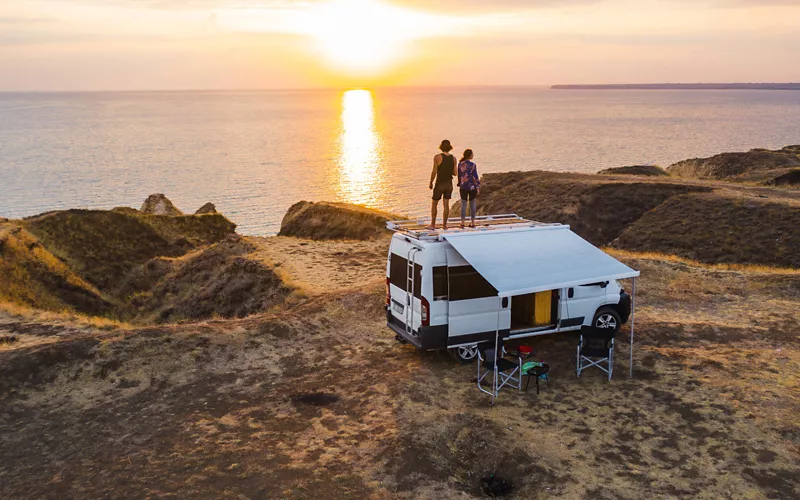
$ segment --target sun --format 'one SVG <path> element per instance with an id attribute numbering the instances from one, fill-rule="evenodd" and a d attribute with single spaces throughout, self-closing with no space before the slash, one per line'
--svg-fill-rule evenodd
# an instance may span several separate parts
<path id="1" fill-rule="evenodd" d="M 368 73 L 380 71 L 403 57 L 407 42 L 416 36 L 424 23 L 424 19 L 411 11 L 372 0 L 334 0 L 319 5 L 312 13 L 311 33 L 316 41 L 319 50 L 334 68 L 348 72 Z"/>

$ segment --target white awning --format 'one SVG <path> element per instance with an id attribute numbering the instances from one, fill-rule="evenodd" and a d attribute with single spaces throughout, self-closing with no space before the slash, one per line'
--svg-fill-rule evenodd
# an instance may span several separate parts
<path id="1" fill-rule="evenodd" d="M 467 232 L 442 235 L 469 264 L 497 289 L 499 297 L 507 297 L 610 280 L 637 277 L 640 273 L 613 258 L 571 231 L 568 226 L 534 228 L 529 230 L 490 231 L 483 233 Z"/>

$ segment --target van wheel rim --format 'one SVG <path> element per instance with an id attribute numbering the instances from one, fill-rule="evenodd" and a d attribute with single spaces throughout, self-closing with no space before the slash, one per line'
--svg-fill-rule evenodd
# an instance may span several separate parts
<path id="1" fill-rule="evenodd" d="M 477 346 L 463 346 L 456 349 L 458 353 L 461 358 L 466 360 L 473 359 L 477 354 Z"/>
<path id="2" fill-rule="evenodd" d="M 616 320 L 613 315 L 609 314 L 603 314 L 597 318 L 595 327 L 600 328 L 616 328 L 617 324 Z"/>

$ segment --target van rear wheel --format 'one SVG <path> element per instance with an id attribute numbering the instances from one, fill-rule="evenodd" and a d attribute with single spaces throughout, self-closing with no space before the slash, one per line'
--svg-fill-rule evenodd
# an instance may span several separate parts
<path id="1" fill-rule="evenodd" d="M 597 328 L 609 328 L 614 330 L 614 332 L 618 332 L 621 325 L 621 319 L 619 314 L 615 309 L 608 307 L 601 307 L 595 314 L 593 322 L 593 326 Z"/>
<path id="2" fill-rule="evenodd" d="M 476 358 L 478 350 L 477 347 L 477 343 L 472 345 L 464 346 L 450 349 L 451 353 L 459 363 L 463 364 L 467 364 L 471 362 Z"/>

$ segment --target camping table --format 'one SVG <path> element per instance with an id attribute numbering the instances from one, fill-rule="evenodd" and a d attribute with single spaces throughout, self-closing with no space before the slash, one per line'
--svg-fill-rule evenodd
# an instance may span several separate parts
<path id="1" fill-rule="evenodd" d="M 537 396 L 539 393 L 539 380 L 542 375 L 546 375 L 549 371 L 549 364 L 544 363 L 540 366 L 536 366 L 528 370 L 525 375 L 527 378 L 525 389 L 527 391 L 531 376 L 535 376 L 536 380 L 536 388 Z M 548 388 L 549 386 L 549 380 L 548 382 Z"/>

